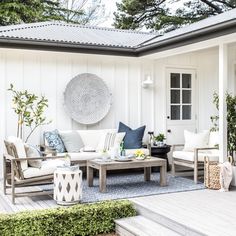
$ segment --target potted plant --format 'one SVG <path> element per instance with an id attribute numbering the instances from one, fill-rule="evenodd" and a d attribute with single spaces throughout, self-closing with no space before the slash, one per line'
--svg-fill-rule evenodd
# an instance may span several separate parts
<path id="1" fill-rule="evenodd" d="M 156 136 L 154 136 L 154 144 L 157 146 L 163 146 L 164 144 L 164 140 L 166 139 L 164 134 L 162 133 L 160 133 Z"/>
<path id="2" fill-rule="evenodd" d="M 47 117 L 44 114 L 45 110 L 48 106 L 48 99 L 47 99 L 43 96 L 38 96 L 25 90 L 23 91 L 19 91 L 15 90 L 13 85 L 11 83 L 9 88 L 8 91 L 12 92 L 12 96 L 13 107 L 12 107 L 14 111 L 17 115 L 18 116 L 17 125 L 17 137 L 24 138 L 23 135 L 23 130 L 24 126 L 29 128 L 29 132 L 26 137 L 24 141 L 27 142 L 30 137 L 33 133 L 39 126 L 44 125 L 51 123 L 51 121 L 47 121 Z"/>

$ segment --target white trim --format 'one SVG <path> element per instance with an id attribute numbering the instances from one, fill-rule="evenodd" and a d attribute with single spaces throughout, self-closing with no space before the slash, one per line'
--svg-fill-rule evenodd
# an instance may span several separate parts
<path id="1" fill-rule="evenodd" d="M 160 52 L 155 53 L 141 57 L 141 58 L 158 59 L 176 55 L 183 54 L 191 52 L 193 52 L 209 48 L 218 47 L 219 43 L 223 43 L 227 44 L 231 43 L 236 42 L 236 33 L 232 33 L 227 35 L 211 39 L 203 41 L 197 43 L 189 44 L 185 46 L 175 48 L 167 50 Z"/>
<path id="2" fill-rule="evenodd" d="M 220 163 L 223 163 L 226 159 L 227 161 L 227 111 L 226 98 L 226 94 L 228 86 L 228 45 L 226 44 L 220 44 L 219 47 L 219 159 Z"/>

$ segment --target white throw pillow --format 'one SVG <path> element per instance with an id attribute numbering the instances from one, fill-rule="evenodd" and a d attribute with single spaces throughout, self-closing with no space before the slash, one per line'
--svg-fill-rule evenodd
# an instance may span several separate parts
<path id="1" fill-rule="evenodd" d="M 185 140 L 184 151 L 192 151 L 196 148 L 203 148 L 208 147 L 209 135 L 209 131 L 204 131 L 200 133 L 196 133 L 190 132 L 186 130 L 184 130 L 184 136 Z"/>
<path id="2" fill-rule="evenodd" d="M 25 148 L 27 156 L 27 157 L 32 158 L 40 157 L 41 155 L 40 151 L 35 147 L 27 144 L 25 144 Z M 35 160 L 29 160 L 28 163 L 30 167 L 41 168 L 42 164 L 42 159 L 37 159 Z"/>
<path id="3" fill-rule="evenodd" d="M 64 144 L 67 151 L 68 152 L 70 153 L 75 152 L 79 152 L 82 147 L 84 147 L 84 145 L 79 133 L 76 131 L 69 131 L 65 132 L 59 132 L 61 138 Z"/>
<path id="4" fill-rule="evenodd" d="M 215 132 L 210 132 L 209 139 L 208 147 L 209 146 L 210 147 L 214 147 L 218 145 L 219 145 L 219 131 L 213 131 Z"/>
<path id="5" fill-rule="evenodd" d="M 125 132 L 118 133 L 106 132 L 102 135 L 102 136 L 98 145 L 96 149 L 97 152 L 105 151 L 109 151 L 110 149 L 114 147 L 119 148 L 120 145 L 125 136 Z"/>
<path id="6" fill-rule="evenodd" d="M 9 136 L 7 140 L 12 143 L 15 147 L 17 152 L 18 157 L 21 158 L 26 158 L 26 153 L 24 143 L 21 139 L 13 136 Z M 21 166 L 21 167 L 23 171 L 28 168 L 28 164 L 27 160 L 20 162 Z"/>

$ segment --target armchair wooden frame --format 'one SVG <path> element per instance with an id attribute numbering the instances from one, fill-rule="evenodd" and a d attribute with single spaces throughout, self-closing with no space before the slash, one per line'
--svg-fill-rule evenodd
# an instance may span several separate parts
<path id="1" fill-rule="evenodd" d="M 174 176 L 176 175 L 175 166 L 176 165 L 182 166 L 190 168 L 192 168 L 194 172 L 194 182 L 197 183 L 198 183 L 198 178 L 199 170 L 203 170 L 204 168 L 204 161 L 199 161 L 198 159 L 199 151 L 215 150 L 218 148 L 214 147 L 200 148 L 195 148 L 193 152 L 194 154 L 194 161 L 189 161 L 173 157 L 173 153 L 176 149 L 178 147 L 184 147 L 184 144 L 177 144 L 172 146 L 172 175 Z M 207 157 L 207 154 L 206 155 Z"/>
<path id="2" fill-rule="evenodd" d="M 53 193 L 50 189 L 50 191 L 37 190 L 39 191 L 32 191 L 16 193 L 16 188 L 21 187 L 29 187 L 43 185 L 53 183 L 53 174 L 49 175 L 42 176 L 29 178 L 24 178 L 23 172 L 21 166 L 21 162 L 23 161 L 36 160 L 41 160 L 60 159 L 58 158 L 62 159 L 65 157 L 35 157 L 19 158 L 15 147 L 14 144 L 6 141 L 4 141 L 8 154 L 4 154 L 3 157 L 3 189 L 5 196 L 7 193 L 7 189 L 11 187 L 11 191 L 12 203 L 15 204 L 15 198 L 19 197 L 32 196 L 49 195 Z M 10 163 L 10 170 L 8 169 L 7 171 L 7 165 L 8 167 Z"/>

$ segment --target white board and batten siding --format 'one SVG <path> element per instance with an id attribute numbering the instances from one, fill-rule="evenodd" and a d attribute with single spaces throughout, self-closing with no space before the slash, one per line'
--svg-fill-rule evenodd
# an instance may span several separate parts
<path id="1" fill-rule="evenodd" d="M 49 108 L 46 113 L 49 120 L 51 119 L 52 123 L 39 129 L 32 137 L 30 142 L 38 145 L 41 141 L 43 131 L 55 129 L 63 130 L 78 129 L 86 129 L 117 128 L 119 120 L 129 125 L 133 128 L 137 128 L 141 125 L 147 125 L 146 131 L 153 130 L 157 133 L 162 132 L 166 134 L 167 126 L 167 98 L 169 91 L 167 91 L 167 84 L 166 71 L 172 68 L 182 70 L 186 70 L 190 69 L 196 72 L 195 100 L 196 110 L 196 127 L 199 131 L 211 128 L 210 116 L 215 114 L 216 110 L 212 102 L 212 95 L 214 91 L 218 91 L 218 55 L 218 47 L 194 52 L 177 55 L 160 59 L 133 58 L 98 55 L 93 55 L 39 51 L 4 49 L 0 49 L 0 110 L 1 118 L 0 126 L 1 130 L 0 135 L 0 140 L 2 145 L 4 137 L 16 134 L 17 118 L 12 109 L 11 95 L 7 90 L 11 82 L 18 89 L 27 89 L 37 94 L 43 94 L 49 99 Z M 66 85 L 72 78 L 81 73 L 93 73 L 99 76 L 106 82 L 112 94 L 112 105 L 108 115 L 100 122 L 94 125 L 87 126 L 79 124 L 71 119 L 65 111 L 63 101 L 63 95 Z M 235 92 L 236 51 L 234 46 L 229 51 L 229 79 L 230 89 Z M 150 75 L 155 82 L 152 88 L 144 89 L 141 85 L 146 75 Z M 3 149 L 1 144 L 1 151 L 2 154 Z"/>
<path id="2" fill-rule="evenodd" d="M 1 94 L 1 143 L 4 138 L 10 135 L 16 135 L 17 118 L 12 108 L 11 93 L 7 91 L 11 82 L 17 90 L 26 89 L 38 95 L 45 95 L 49 102 L 49 108 L 46 112 L 48 119 L 53 121 L 51 124 L 44 126 L 37 130 L 30 140 L 31 143 L 38 144 L 42 141 L 42 132 L 45 130 L 60 129 L 58 130 L 85 129 L 117 128 L 119 120 L 129 125 L 133 128 L 137 128 L 141 125 L 147 125 L 146 131 L 154 129 L 153 124 L 154 119 L 153 92 L 150 90 L 144 90 L 141 85 L 144 78 L 147 74 L 153 75 L 153 61 L 132 58 L 78 54 L 49 52 L 2 49 L 0 52 Z M 64 91 L 68 82 L 74 77 L 82 73 L 94 73 L 103 79 L 108 86 L 112 94 L 112 105 L 108 115 L 103 120 L 96 124 L 87 126 L 79 124 L 71 119 L 66 112 L 64 108 Z M 146 106 L 147 100 L 150 106 Z"/>

